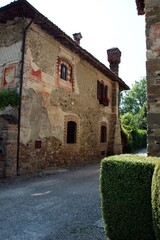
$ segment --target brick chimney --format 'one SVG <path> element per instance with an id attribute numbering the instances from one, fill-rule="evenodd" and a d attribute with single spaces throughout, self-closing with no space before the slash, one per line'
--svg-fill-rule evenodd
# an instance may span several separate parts
<path id="1" fill-rule="evenodd" d="M 75 39 L 76 43 L 80 45 L 80 41 L 82 38 L 82 36 L 80 32 L 78 33 L 74 33 L 73 35 L 74 41 Z"/>
<path id="2" fill-rule="evenodd" d="M 110 64 L 110 69 L 114 74 L 118 76 L 119 75 L 118 71 L 119 73 L 118 69 L 119 71 L 119 64 L 121 61 L 121 53 L 119 49 L 117 48 L 110 48 L 112 49 L 108 49 L 107 52 L 108 57 L 108 61 Z"/>
<path id="3" fill-rule="evenodd" d="M 144 11 L 145 7 L 145 0 L 136 0 L 137 9 L 138 13 L 138 15 L 144 15 L 145 13 L 145 9 Z"/>

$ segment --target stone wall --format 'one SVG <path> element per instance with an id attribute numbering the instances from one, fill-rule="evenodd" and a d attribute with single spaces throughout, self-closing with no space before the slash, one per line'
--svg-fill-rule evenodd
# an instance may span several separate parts
<path id="1" fill-rule="evenodd" d="M 19 18 L 15 18 L 13 21 L 9 21 L 4 24 L 0 24 L 0 90 L 11 88 L 12 89 L 16 89 L 17 92 L 19 92 L 20 85 L 21 65 L 22 54 L 22 50 L 23 30 L 26 24 L 23 20 Z M 18 109 L 13 108 L 9 106 L 0 112 L 0 177 L 8 177 L 13 176 L 17 174 L 17 147 L 18 149 L 17 141 L 18 129 L 16 119 L 18 119 Z"/>
<path id="2" fill-rule="evenodd" d="M 104 156 L 116 152 L 121 153 L 122 149 L 119 124 L 118 119 L 118 100 L 119 86 L 115 83 L 113 84 L 111 80 L 96 69 L 56 41 L 50 36 L 33 24 L 27 32 L 27 45 L 25 55 L 23 90 L 22 102 L 20 142 L 20 172 L 30 172 L 35 170 L 53 166 L 74 165 L 78 163 L 100 159 Z M 108 98 L 111 100 L 109 106 L 102 106 L 97 99 L 97 80 L 102 80 L 108 87 Z M 72 121 L 73 118 L 77 125 L 77 142 L 74 144 L 67 144 L 66 139 L 66 125 L 68 121 Z M 72 69 L 72 81 L 65 81 L 59 78 L 59 70 L 58 65 L 60 61 L 66 61 Z M 107 125 L 107 143 L 100 143 L 100 129 L 103 122 Z M 118 150 L 114 145 L 117 144 Z"/>
<path id="3" fill-rule="evenodd" d="M 74 165 L 89 161 L 97 160 L 109 154 L 120 153 L 122 152 L 121 140 L 118 113 L 118 103 L 119 85 L 115 82 L 113 83 L 110 79 L 74 53 L 64 47 L 36 25 L 32 24 L 27 31 L 26 40 L 21 103 L 20 134 L 19 163 L 20 173 L 29 172 L 49 167 L 54 167 L 66 165 Z M 0 65 L 0 89 L 15 88 L 19 91 L 20 85 L 22 51 L 23 31 L 26 25 L 29 20 L 22 21 L 22 19 L 17 18 L 12 21 L 0 25 Z M 14 144 L 7 147 L 6 158 L 4 162 L 4 156 L 1 156 L 0 170 L 1 174 L 8 176 L 15 173 L 15 154 L 13 158 L 13 167 L 11 167 L 11 159 L 9 153 L 10 150 L 17 149 Z M 97 79 L 108 86 L 108 97 L 110 101 L 109 106 L 105 106 L 99 103 L 97 96 Z M 77 125 L 77 136 L 76 143 L 72 144 L 67 144 L 67 125 L 68 121 L 74 121 Z M 60 78 L 60 71 L 59 67 L 62 62 L 66 63 L 69 70 L 67 77 L 69 80 L 65 81 Z M 107 138 L 106 142 L 101 143 L 101 126 L 104 124 L 107 128 Z M 17 130 L 17 126 L 10 126 L 6 131 L 16 138 Z M 18 119 L 18 114 L 13 114 L 13 108 L 3 113 L 16 116 Z"/>
<path id="4" fill-rule="evenodd" d="M 8 177 L 15 176 L 17 173 L 17 136 L 18 132 L 16 120 L 8 115 L 2 115 L 4 116 L 0 117 L 0 177 Z"/>
<path id="5" fill-rule="evenodd" d="M 147 89 L 148 111 L 148 155 L 153 156 L 160 156 L 160 0 L 147 0 L 145 1 L 146 23 L 146 33 L 147 55 L 147 60 L 146 64 L 147 74 Z"/>

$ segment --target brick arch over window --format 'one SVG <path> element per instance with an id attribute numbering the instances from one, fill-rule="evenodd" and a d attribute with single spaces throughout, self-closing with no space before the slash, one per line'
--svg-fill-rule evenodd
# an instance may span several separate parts
<path id="1" fill-rule="evenodd" d="M 57 85 L 61 86 L 64 90 L 71 92 L 75 91 L 74 90 L 74 78 L 75 80 L 74 73 L 74 66 L 68 59 L 64 57 L 59 57 L 58 55 L 56 65 L 56 81 Z"/>
<path id="2" fill-rule="evenodd" d="M 64 143 L 67 144 L 77 144 L 75 145 L 79 144 L 80 140 L 80 122 L 79 117 L 78 117 L 74 115 L 67 115 L 65 116 L 64 125 Z"/>

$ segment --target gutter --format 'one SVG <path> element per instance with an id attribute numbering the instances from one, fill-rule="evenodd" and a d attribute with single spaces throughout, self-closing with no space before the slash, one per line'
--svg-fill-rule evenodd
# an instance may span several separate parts
<path id="1" fill-rule="evenodd" d="M 17 164 L 16 168 L 17 176 L 20 176 L 20 170 L 19 159 L 20 145 L 19 147 L 20 143 L 20 128 L 21 124 L 20 126 L 21 118 L 21 110 L 22 94 L 23 78 L 24 65 L 25 51 L 26 37 L 27 31 L 33 22 L 33 21 L 35 17 L 34 15 L 34 17 L 24 29 L 23 34 L 22 51 L 21 69 L 20 76 L 20 87 L 19 92 L 20 98 L 20 102 L 18 110 L 18 128 L 17 145 Z"/>

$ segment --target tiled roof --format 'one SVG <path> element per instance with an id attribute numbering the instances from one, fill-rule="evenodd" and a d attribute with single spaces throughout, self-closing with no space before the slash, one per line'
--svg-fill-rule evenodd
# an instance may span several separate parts
<path id="1" fill-rule="evenodd" d="M 24 17 L 33 19 L 33 22 L 38 25 L 55 39 L 67 48 L 69 49 L 76 54 L 82 59 L 88 62 L 97 69 L 112 80 L 118 82 L 119 82 L 120 88 L 122 90 L 128 90 L 129 88 L 123 80 L 115 75 L 115 74 L 102 63 L 92 55 L 80 46 L 75 41 L 59 28 L 43 15 L 28 2 L 25 0 L 17 0 L 1 8 L 0 9 L 0 23 L 6 23 L 7 20 L 12 20 L 16 17 Z"/>

